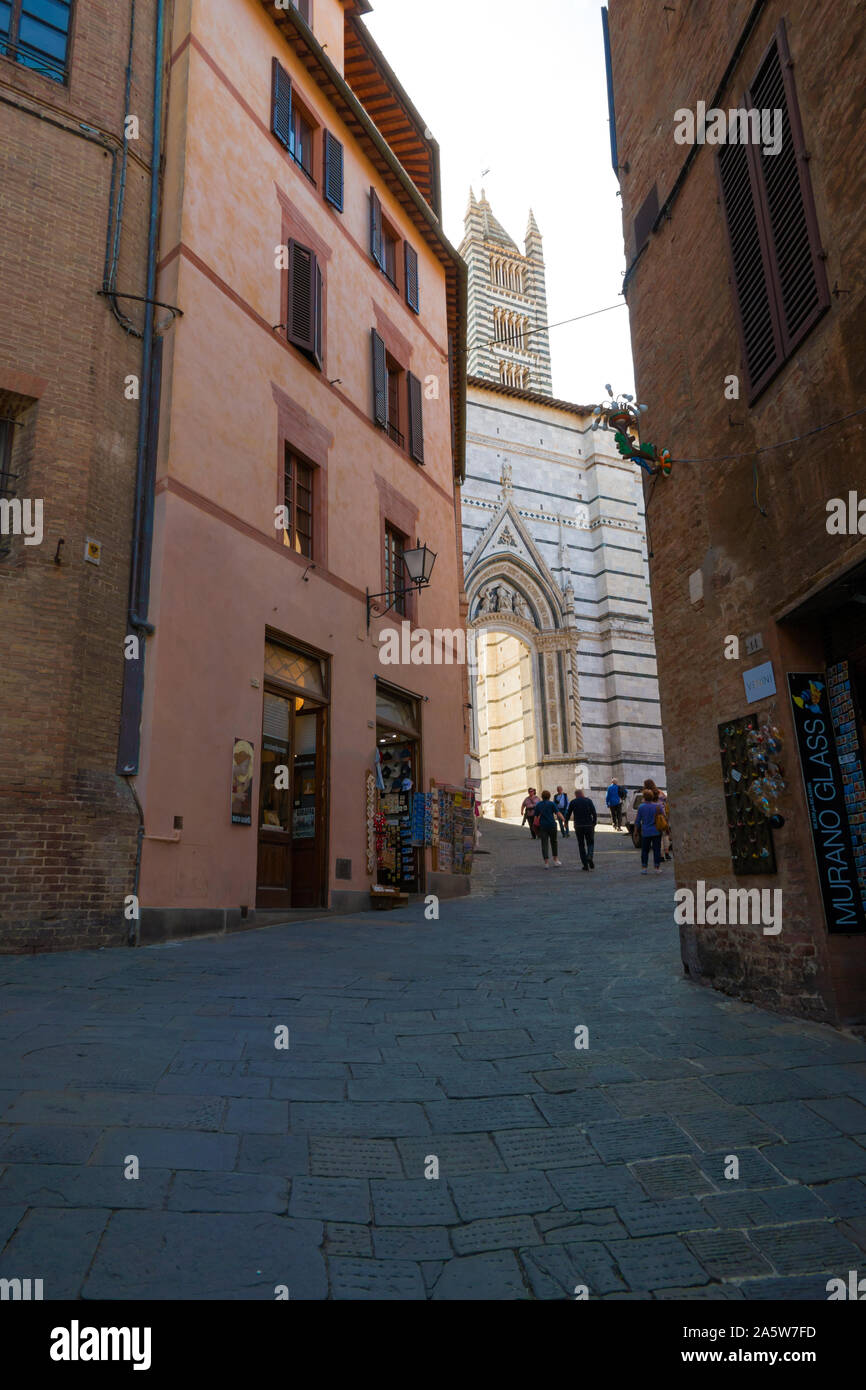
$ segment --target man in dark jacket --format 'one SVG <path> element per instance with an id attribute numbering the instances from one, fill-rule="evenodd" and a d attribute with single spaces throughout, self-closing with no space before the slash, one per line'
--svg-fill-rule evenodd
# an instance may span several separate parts
<path id="1" fill-rule="evenodd" d="M 582 790 L 576 789 L 575 796 L 568 806 L 567 817 L 571 819 L 574 826 L 577 843 L 584 871 L 594 869 L 594 830 L 597 820 L 596 809 L 592 800 L 586 796 Z"/>

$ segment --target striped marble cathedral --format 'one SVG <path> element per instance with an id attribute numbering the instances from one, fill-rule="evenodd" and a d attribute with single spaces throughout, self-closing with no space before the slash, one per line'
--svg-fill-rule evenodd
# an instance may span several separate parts
<path id="1" fill-rule="evenodd" d="M 610 433 L 590 431 L 592 407 L 553 398 L 543 240 L 531 211 L 522 252 L 497 220 L 483 191 L 479 200 L 471 190 L 460 251 L 469 267 L 469 363 L 467 476 L 462 495 L 464 564 L 473 660 L 471 761 L 473 775 L 480 777 L 485 815 L 516 819 L 528 786 L 588 790 L 602 812 L 606 787 L 613 778 L 633 791 L 650 775 L 663 787 L 664 769 L 642 487 L 636 466 L 620 458 Z"/>

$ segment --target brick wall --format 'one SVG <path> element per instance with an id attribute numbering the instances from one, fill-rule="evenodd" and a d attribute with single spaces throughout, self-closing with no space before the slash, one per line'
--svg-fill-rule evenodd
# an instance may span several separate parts
<path id="1" fill-rule="evenodd" d="M 126 620 L 139 405 L 124 396 L 124 379 L 141 371 L 141 340 L 126 331 L 97 292 L 103 285 L 113 154 L 119 177 L 130 10 L 128 0 L 107 8 L 96 0 L 78 0 L 74 7 L 69 80 L 64 86 L 0 58 L 0 180 L 4 204 L 4 233 L 0 247 L 0 281 L 4 286 L 4 311 L 0 324 L 0 399 L 20 420 L 13 460 L 18 496 L 44 500 L 43 543 L 29 547 L 17 536 L 0 567 L 0 630 L 3 644 L 0 705 L 0 951 L 25 951 L 126 943 L 123 897 L 132 890 L 138 820 L 130 790 L 114 775 Z M 117 279 L 117 289 L 141 295 L 145 289 L 153 66 L 154 4 L 137 4 L 130 113 L 140 117 L 140 139 L 130 144 Z M 84 563 L 85 537 L 101 544 L 100 566 Z M 121 300 L 118 307 L 140 328 L 142 305 Z M 101 133 L 104 145 L 81 138 L 81 122 Z"/>
<path id="2" fill-rule="evenodd" d="M 857 76 L 866 56 L 866 29 L 862 9 L 767 0 L 719 105 L 738 106 L 782 17 L 786 24 L 829 283 L 847 291 L 831 299 L 830 309 L 751 410 L 747 402 L 713 147 L 700 147 L 677 198 L 627 279 L 639 399 L 649 404 L 643 436 L 671 448 L 675 460 L 746 453 L 726 463 L 675 463 L 671 477 L 647 484 L 652 581 L 668 784 L 673 809 L 677 884 L 782 888 L 784 917 L 781 937 L 765 937 L 759 927 L 682 927 L 683 955 L 691 974 L 725 991 L 813 1017 L 849 1017 L 866 1009 L 866 994 L 841 1002 L 843 974 L 855 969 L 864 981 L 865 939 L 827 940 L 783 672 L 823 662 L 821 633 L 779 625 L 784 607 L 865 554 L 863 538 L 827 535 L 825 502 L 862 482 L 865 415 L 757 460 L 757 485 L 750 449 L 790 438 L 866 405 L 866 366 L 860 313 L 866 256 L 862 211 L 866 197 L 866 172 L 859 154 L 866 131 L 863 88 Z M 610 21 L 626 260 L 635 259 L 633 220 L 654 183 L 663 204 L 690 151 L 673 140 L 675 110 L 711 102 L 753 7 L 753 0 L 733 0 L 723 5 L 684 0 L 670 11 L 651 0 L 610 0 Z M 779 870 L 777 876 L 732 877 L 716 724 L 748 711 L 741 672 L 767 658 L 773 661 L 778 689 L 774 714 L 785 735 L 786 825 L 774 834 Z M 724 659 L 725 636 L 762 632 L 765 650 L 752 658 Z M 702 572 L 703 598 L 691 602 L 688 576 Z M 725 399 L 725 377 L 739 375 L 740 399 Z"/>

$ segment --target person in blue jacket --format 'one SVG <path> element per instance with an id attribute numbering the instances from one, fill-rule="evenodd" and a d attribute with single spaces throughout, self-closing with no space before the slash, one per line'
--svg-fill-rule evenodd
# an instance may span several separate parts
<path id="1" fill-rule="evenodd" d="M 618 783 L 614 779 L 608 787 L 606 795 L 606 804 L 610 811 L 612 823 L 615 830 L 619 831 L 621 828 L 621 823 L 622 805 Z"/>
<path id="2" fill-rule="evenodd" d="M 661 873 L 661 831 L 656 825 L 656 816 L 665 812 L 660 801 L 654 799 L 653 792 L 647 789 L 643 794 L 643 803 L 639 806 L 636 817 L 636 824 L 641 834 L 641 874 L 647 874 L 649 853 L 652 848 L 656 873 Z"/>

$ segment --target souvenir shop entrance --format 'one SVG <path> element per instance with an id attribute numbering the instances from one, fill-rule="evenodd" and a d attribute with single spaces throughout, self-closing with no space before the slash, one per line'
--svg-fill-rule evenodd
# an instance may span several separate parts
<path id="1" fill-rule="evenodd" d="M 377 810 L 384 819 L 381 848 L 377 858 L 377 883 L 408 893 L 423 892 L 424 850 L 412 844 L 412 812 L 414 796 L 422 774 L 420 712 L 420 701 L 400 691 L 377 682 L 376 760 Z"/>

